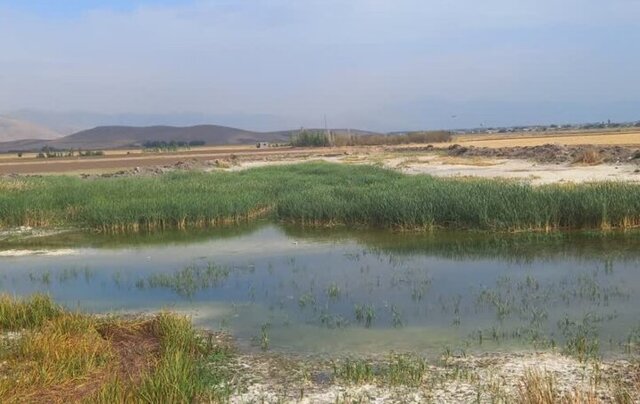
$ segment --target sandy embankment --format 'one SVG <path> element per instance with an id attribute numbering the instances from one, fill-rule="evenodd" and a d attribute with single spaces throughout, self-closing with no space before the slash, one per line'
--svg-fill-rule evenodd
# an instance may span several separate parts
<path id="1" fill-rule="evenodd" d="M 376 164 L 412 175 L 431 175 L 441 177 L 470 177 L 508 179 L 518 180 L 536 185 L 555 183 L 578 183 L 598 181 L 617 181 L 640 182 L 640 171 L 639 166 L 627 164 L 603 164 L 590 166 L 567 163 L 550 164 L 520 159 L 465 158 L 467 157 L 454 158 L 432 154 L 425 154 L 409 157 L 405 157 L 397 155 L 352 155 L 341 157 L 317 157 L 305 159 L 246 161 L 227 169 L 231 172 L 260 167 L 285 165 L 313 161 L 322 161 L 347 164 Z"/>
<path id="2" fill-rule="evenodd" d="M 435 156 L 429 156 L 424 158 L 408 159 L 399 158 L 387 160 L 385 166 L 396 169 L 408 174 L 425 174 L 443 177 L 471 177 L 513 179 L 524 181 L 535 185 L 555 183 L 577 183 L 599 181 L 619 181 L 640 182 L 640 173 L 637 166 L 629 165 L 615 165 L 605 164 L 594 166 L 584 166 L 565 163 L 559 164 L 550 164 L 538 163 L 526 160 L 500 159 L 475 160 L 462 158 L 458 161 L 452 162 L 448 159 Z"/>
<path id="3" fill-rule="evenodd" d="M 0 257 L 19 257 L 39 255 L 40 256 L 63 256 L 76 255 L 80 253 L 77 250 L 69 249 L 41 250 L 12 249 L 8 250 L 0 251 Z"/>
<path id="4" fill-rule="evenodd" d="M 0 243 L 7 241 L 11 241 L 26 240 L 41 237 L 54 236 L 69 231 L 64 229 L 36 229 L 26 226 L 22 226 L 20 227 L 0 230 Z M 63 256 L 80 254 L 77 250 L 65 248 L 63 249 L 12 249 L 0 250 L 0 257 L 21 257 L 38 255 L 43 256 Z"/>

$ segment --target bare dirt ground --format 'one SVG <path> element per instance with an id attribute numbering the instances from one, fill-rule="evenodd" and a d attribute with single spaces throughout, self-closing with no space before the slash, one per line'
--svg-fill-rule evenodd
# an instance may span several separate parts
<path id="1" fill-rule="evenodd" d="M 586 132 L 552 133 L 541 134 L 541 133 L 482 135 L 464 135 L 457 138 L 454 142 L 465 146 L 488 147 L 540 146 L 545 144 L 568 145 L 609 145 L 636 146 L 640 145 L 640 129 L 634 129 L 615 132 Z"/>
<path id="2" fill-rule="evenodd" d="M 385 160 L 385 167 L 396 169 L 408 174 L 426 174 L 444 177 L 472 177 L 512 179 L 530 183 L 534 185 L 557 183 L 575 183 L 601 181 L 617 181 L 640 182 L 640 165 L 632 164 L 603 164 L 595 165 L 573 164 L 567 162 L 559 163 L 541 163 L 529 160 L 504 158 L 497 159 L 493 158 L 453 157 L 435 155 L 405 158 L 398 157 Z"/>
<path id="3" fill-rule="evenodd" d="M 408 174 L 425 174 L 449 177 L 475 177 L 513 179 L 537 184 L 613 180 L 640 182 L 640 131 L 605 133 L 600 132 L 552 134 L 468 135 L 457 136 L 452 142 L 428 145 L 369 146 L 324 148 L 284 148 L 257 149 L 253 146 L 233 146 L 205 147 L 170 153 L 146 153 L 140 150 L 112 150 L 100 157 L 40 159 L 26 155 L 20 158 L 14 155 L 0 155 L 0 175 L 59 174 L 79 175 L 87 177 L 102 176 L 152 175 L 177 170 L 236 170 L 269 165 L 288 164 L 312 160 L 321 160 L 349 164 L 371 164 L 399 170 Z"/>
<path id="4" fill-rule="evenodd" d="M 151 167 L 165 165 L 173 165 L 185 160 L 208 161 L 219 159 L 232 159 L 237 157 L 256 158 L 278 155 L 286 156 L 291 155 L 308 155 L 316 153 L 327 152 L 327 150 L 303 149 L 250 149 L 245 147 L 240 149 L 216 148 L 169 153 L 154 153 L 108 154 L 97 157 L 78 157 L 45 159 L 31 158 L 10 158 L 0 159 L 0 174 L 32 174 L 65 173 L 76 174 L 94 172 L 106 172 L 137 167 Z"/>

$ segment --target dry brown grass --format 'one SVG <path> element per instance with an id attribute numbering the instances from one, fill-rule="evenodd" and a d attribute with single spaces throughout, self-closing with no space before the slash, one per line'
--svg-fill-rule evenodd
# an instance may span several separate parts
<path id="1" fill-rule="evenodd" d="M 538 370 L 530 369 L 526 371 L 518 388 L 518 402 L 521 404 L 555 404 L 556 400 L 556 382 L 554 377 L 549 372 Z"/>
<path id="2" fill-rule="evenodd" d="M 443 156 L 438 159 L 438 162 L 444 165 L 456 165 L 479 166 L 481 167 L 486 166 L 494 166 L 499 164 L 493 160 L 485 158 L 479 157 L 471 157 L 467 158 L 463 157 L 447 156 Z"/>
<path id="3" fill-rule="evenodd" d="M 222 159 L 216 159 L 214 162 L 214 163 L 217 168 L 226 169 L 227 169 L 232 167 L 232 163 L 230 160 Z"/>
<path id="4" fill-rule="evenodd" d="M 38 329 L 27 331 L 12 348 L 3 371 L 3 377 L 0 381 L 0 402 L 12 402 L 23 400 L 29 402 L 44 402 L 59 401 L 54 399 L 63 396 L 77 397 L 82 391 L 91 390 L 91 385 L 115 358 L 109 343 L 100 336 L 95 327 L 95 321 L 88 317 L 75 314 L 65 314 L 54 318 Z"/>
<path id="5" fill-rule="evenodd" d="M 226 364 L 230 357 L 228 347 L 196 331 L 188 317 L 163 312 L 151 318 L 133 318 L 99 317 L 65 311 L 46 296 L 36 295 L 28 298 L 13 298 L 0 295 L 0 403 L 64 403 L 73 402 L 102 403 L 149 403 L 221 402 L 228 393 L 224 387 L 227 375 L 208 368 L 211 360 L 219 364 Z M 14 334 L 2 334 L 9 331 Z"/>
<path id="6" fill-rule="evenodd" d="M 576 388 L 570 392 L 563 392 L 558 389 L 556 380 L 553 374 L 547 371 L 539 369 L 528 369 L 525 373 L 518 387 L 517 398 L 517 402 L 521 404 L 594 404 L 601 403 L 593 386 L 588 390 L 584 390 Z M 625 404 L 628 402 L 623 400 L 619 404 Z"/>
<path id="7" fill-rule="evenodd" d="M 11 191 L 20 191 L 27 190 L 31 188 L 26 181 L 19 179 L 0 179 L 0 192 Z"/>
<path id="8" fill-rule="evenodd" d="M 603 160 L 602 156 L 600 154 L 597 150 L 593 149 L 592 150 L 588 150 L 581 152 L 573 159 L 572 163 L 575 164 L 590 165 L 590 166 L 602 164 Z"/>
<path id="9" fill-rule="evenodd" d="M 26 331 L 6 352 L 5 363 L 0 372 L 0 402 L 27 402 L 31 403 L 50 402 L 55 403 L 89 401 L 102 394 L 105 386 L 115 385 L 129 397 L 133 397 L 137 388 L 153 371 L 161 359 L 162 334 L 158 325 L 161 318 L 137 320 L 103 320 L 80 314 L 64 313 L 48 321 L 41 327 Z"/>

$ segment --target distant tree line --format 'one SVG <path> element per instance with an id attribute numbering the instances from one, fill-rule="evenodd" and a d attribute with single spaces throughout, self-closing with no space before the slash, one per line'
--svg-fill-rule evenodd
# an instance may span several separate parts
<path id="1" fill-rule="evenodd" d="M 62 150 L 47 146 L 44 146 L 38 154 L 36 158 L 52 158 L 71 157 L 78 156 L 82 157 L 97 156 L 101 156 L 105 153 L 101 150 L 88 150 L 76 149 Z M 23 153 L 19 153 L 19 157 L 21 157 Z"/>
<path id="2" fill-rule="evenodd" d="M 446 131 L 422 131 L 410 132 L 402 134 L 371 135 L 336 134 L 329 131 L 313 130 L 302 130 L 291 137 L 291 145 L 297 147 L 320 147 L 343 146 L 376 145 L 392 145 L 416 143 L 432 143 L 447 142 L 452 139 L 452 132 Z"/>
<path id="3" fill-rule="evenodd" d="M 203 140 L 181 141 L 177 140 L 165 141 L 160 141 L 155 140 L 151 141 L 146 141 L 142 144 L 145 149 L 150 149 L 156 151 L 174 151 L 180 149 L 189 149 L 190 147 L 201 146 L 205 145 L 207 143 Z"/>
<path id="4" fill-rule="evenodd" d="M 291 145 L 297 147 L 328 147 L 334 145 L 335 141 L 335 137 L 330 132 L 306 130 L 302 130 L 291 137 Z"/>

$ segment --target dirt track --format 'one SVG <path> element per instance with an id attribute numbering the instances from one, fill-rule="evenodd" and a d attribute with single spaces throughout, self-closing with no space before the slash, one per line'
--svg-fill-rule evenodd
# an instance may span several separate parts
<path id="1" fill-rule="evenodd" d="M 116 157 L 111 156 L 82 158 L 78 157 L 48 159 L 10 160 L 0 160 L 0 174 L 34 174 L 57 173 L 105 172 L 138 167 L 149 167 L 169 165 L 175 165 L 186 160 L 195 161 L 213 161 L 221 159 L 231 159 L 235 158 L 254 159 L 276 158 L 280 156 L 284 158 L 300 158 L 313 155 L 324 155 L 340 153 L 344 153 L 344 149 L 288 149 L 256 150 L 250 151 L 246 149 L 213 150 L 209 152 L 201 151 L 180 152 L 168 154 L 127 155 Z"/>

